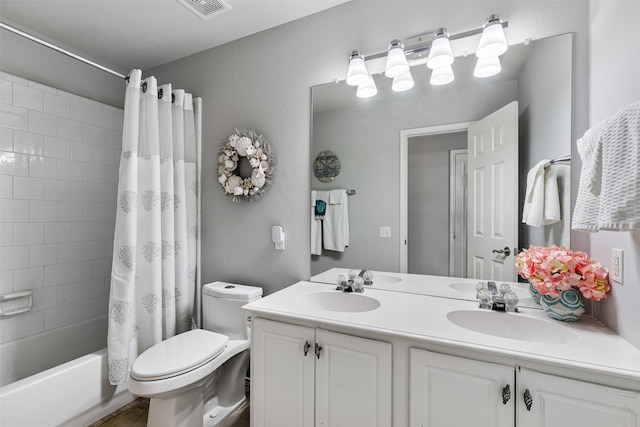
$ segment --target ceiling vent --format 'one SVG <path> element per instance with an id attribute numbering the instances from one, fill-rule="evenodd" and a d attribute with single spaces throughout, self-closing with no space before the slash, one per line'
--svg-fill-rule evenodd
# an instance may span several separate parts
<path id="1" fill-rule="evenodd" d="M 205 21 L 206 20 L 223 13 L 231 9 L 230 6 L 221 0 L 177 0 L 189 10 Z"/>

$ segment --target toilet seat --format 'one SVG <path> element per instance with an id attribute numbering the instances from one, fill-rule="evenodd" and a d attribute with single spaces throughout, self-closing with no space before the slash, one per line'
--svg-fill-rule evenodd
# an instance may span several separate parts
<path id="1" fill-rule="evenodd" d="M 196 329 L 172 337 L 155 345 L 144 352 L 135 360 L 131 370 L 131 378 L 140 381 L 149 381 L 165 379 L 177 376 L 193 370 L 211 361 L 223 352 L 229 340 L 227 336 L 214 332 L 200 329 Z"/>

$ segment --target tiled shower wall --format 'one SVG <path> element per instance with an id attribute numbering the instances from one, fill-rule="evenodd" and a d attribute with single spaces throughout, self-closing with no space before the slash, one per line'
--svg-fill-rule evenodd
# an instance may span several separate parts
<path id="1" fill-rule="evenodd" d="M 33 291 L 33 308 L 30 312 L 0 319 L 0 344 L 107 315 L 107 308 L 115 217 L 118 170 L 122 133 L 123 111 L 116 108 L 11 75 L 0 72 L 0 295 L 29 289 Z"/>

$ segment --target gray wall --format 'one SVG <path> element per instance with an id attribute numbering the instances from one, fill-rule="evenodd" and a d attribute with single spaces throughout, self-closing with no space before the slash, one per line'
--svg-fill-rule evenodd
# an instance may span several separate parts
<path id="1" fill-rule="evenodd" d="M 588 6 L 585 1 L 528 2 L 496 1 L 441 1 L 425 2 L 405 1 L 354 1 L 315 15 L 189 57 L 146 72 L 181 86 L 204 99 L 203 154 L 203 281 L 226 280 L 263 286 L 267 294 L 310 276 L 309 252 L 310 182 L 310 86 L 345 78 L 348 54 L 357 47 L 364 53 L 380 52 L 395 38 L 407 38 L 446 25 L 451 33 L 479 27 L 487 16 L 497 12 L 509 22 L 508 38 L 510 43 L 522 42 L 526 38 L 536 39 L 568 32 L 576 32 L 574 55 L 575 72 L 574 77 L 574 135 L 586 131 Z M 216 152 L 219 145 L 235 127 L 248 127 L 264 133 L 271 142 L 278 156 L 279 168 L 273 185 L 265 197 L 252 204 L 233 204 L 221 191 L 216 181 Z M 270 235 L 271 225 L 282 224 L 286 234 L 286 251 L 274 251 Z"/>

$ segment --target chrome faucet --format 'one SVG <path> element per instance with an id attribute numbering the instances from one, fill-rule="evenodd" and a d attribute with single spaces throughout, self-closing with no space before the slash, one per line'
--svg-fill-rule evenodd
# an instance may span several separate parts
<path id="1" fill-rule="evenodd" d="M 352 278 L 348 278 L 344 275 L 339 275 L 337 281 L 338 285 L 336 289 L 337 290 L 345 292 L 353 292 L 360 293 L 364 292 L 364 287 L 365 281 L 361 276 L 356 276 Z"/>
<path id="2" fill-rule="evenodd" d="M 486 283 L 480 282 L 476 285 L 477 295 L 476 295 L 481 309 L 488 309 L 498 311 L 517 312 L 517 306 L 519 299 L 515 293 L 513 292 L 508 284 L 504 283 L 497 287 L 495 282 L 490 281 Z"/>

